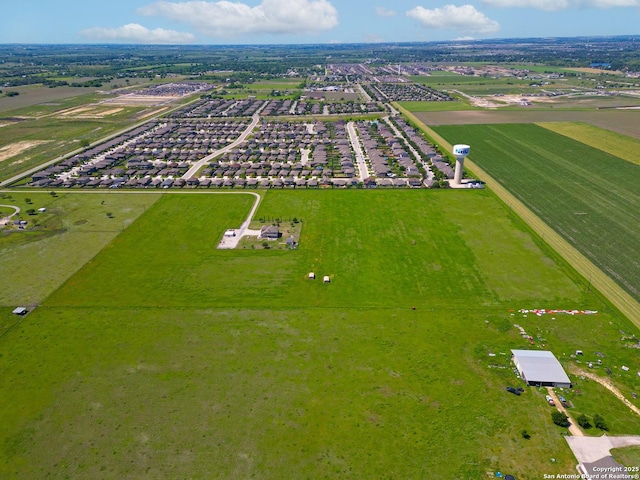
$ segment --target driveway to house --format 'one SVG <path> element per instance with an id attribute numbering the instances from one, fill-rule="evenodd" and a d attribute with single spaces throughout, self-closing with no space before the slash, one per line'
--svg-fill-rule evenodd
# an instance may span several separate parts
<path id="1" fill-rule="evenodd" d="M 0 226 L 4 226 L 8 224 L 13 216 L 14 216 L 20 213 L 21 209 L 19 207 L 11 205 L 0 205 L 0 207 L 3 207 L 10 208 L 14 209 L 14 213 L 6 217 L 0 219 Z"/>
<path id="2" fill-rule="evenodd" d="M 256 235 L 256 231 L 252 230 L 249 230 L 249 226 L 258 208 L 262 198 L 259 194 L 252 192 L 237 192 L 237 194 L 250 194 L 256 197 L 254 204 L 246 219 L 239 228 L 235 229 L 235 236 L 223 236 L 217 248 L 220 249 L 232 249 L 236 248 L 241 238 L 247 235 Z"/>
<path id="3" fill-rule="evenodd" d="M 260 121 L 260 111 L 266 106 L 267 102 L 265 102 L 252 117 L 252 121 L 242 134 L 234 141 L 228 145 L 206 156 L 197 162 L 181 177 L 186 180 L 194 177 L 201 168 L 203 166 L 214 158 L 231 150 L 244 141 L 249 136 Z"/>
<path id="4" fill-rule="evenodd" d="M 581 463 L 593 463 L 605 457 L 610 456 L 610 449 L 631 446 L 636 446 L 640 445 L 640 436 L 610 436 L 604 435 L 600 437 L 565 437 L 570 447 L 577 459 Z"/>
<path id="5" fill-rule="evenodd" d="M 584 432 L 582 430 L 574 420 L 569 413 L 564 407 L 558 398 L 553 388 L 554 387 L 547 387 L 548 394 L 552 397 L 558 411 L 565 414 L 569 418 L 570 425 L 568 429 L 572 436 L 584 436 Z"/>

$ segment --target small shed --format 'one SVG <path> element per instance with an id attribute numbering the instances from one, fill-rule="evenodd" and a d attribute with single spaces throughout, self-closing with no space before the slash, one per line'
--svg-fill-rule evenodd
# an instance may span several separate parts
<path id="1" fill-rule="evenodd" d="M 13 314 L 18 315 L 26 315 L 27 312 L 28 314 L 28 310 L 24 307 L 16 307 L 12 312 Z"/>
<path id="2" fill-rule="evenodd" d="M 330 277 L 326 275 L 323 278 L 323 282 L 326 283 L 330 283 Z"/>
<path id="3" fill-rule="evenodd" d="M 314 272 L 310 272 L 308 275 L 308 278 L 311 279 L 315 279 L 315 274 Z"/>

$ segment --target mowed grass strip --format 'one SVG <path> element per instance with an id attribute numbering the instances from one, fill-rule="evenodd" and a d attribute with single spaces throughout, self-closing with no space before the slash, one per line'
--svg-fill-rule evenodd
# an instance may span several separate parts
<path id="1" fill-rule="evenodd" d="M 637 229 L 640 192 L 637 187 L 640 177 L 640 167 L 565 137 L 533 125 L 478 125 L 461 128 L 455 126 L 435 128 L 447 139 L 462 138 L 472 146 L 473 160 L 495 179 L 503 185 L 546 223 L 559 233 L 636 299 L 640 299 L 640 265 L 637 253 L 640 249 L 640 234 Z"/>
<path id="2" fill-rule="evenodd" d="M 536 124 L 549 130 L 590 146 L 630 162 L 640 165 L 640 157 L 637 152 L 640 151 L 640 140 L 584 123 L 558 122 L 541 122 Z"/>

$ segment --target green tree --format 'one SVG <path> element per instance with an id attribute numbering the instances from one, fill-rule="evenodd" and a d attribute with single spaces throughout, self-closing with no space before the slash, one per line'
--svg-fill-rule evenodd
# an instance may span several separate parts
<path id="1" fill-rule="evenodd" d="M 604 431 L 608 431 L 609 429 L 604 419 L 600 414 L 596 414 L 593 418 L 594 423 L 595 427 L 599 429 Z"/>
<path id="2" fill-rule="evenodd" d="M 563 427 L 569 427 L 570 423 L 567 416 L 563 413 L 559 411 L 554 411 L 551 415 L 553 422 L 557 425 Z"/>
<path id="3" fill-rule="evenodd" d="M 585 414 L 580 414 L 582 415 L 578 416 L 577 421 L 580 426 L 585 429 L 589 429 L 593 427 L 589 421 L 589 420 Z"/>

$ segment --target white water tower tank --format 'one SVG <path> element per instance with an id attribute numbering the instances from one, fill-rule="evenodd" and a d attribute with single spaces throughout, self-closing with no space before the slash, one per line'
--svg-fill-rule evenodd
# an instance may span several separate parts
<path id="1" fill-rule="evenodd" d="M 457 144 L 453 146 L 452 151 L 456 158 L 456 163 L 454 177 L 454 184 L 460 185 L 462 180 L 464 159 L 470 152 L 470 146 L 463 144 Z"/>

